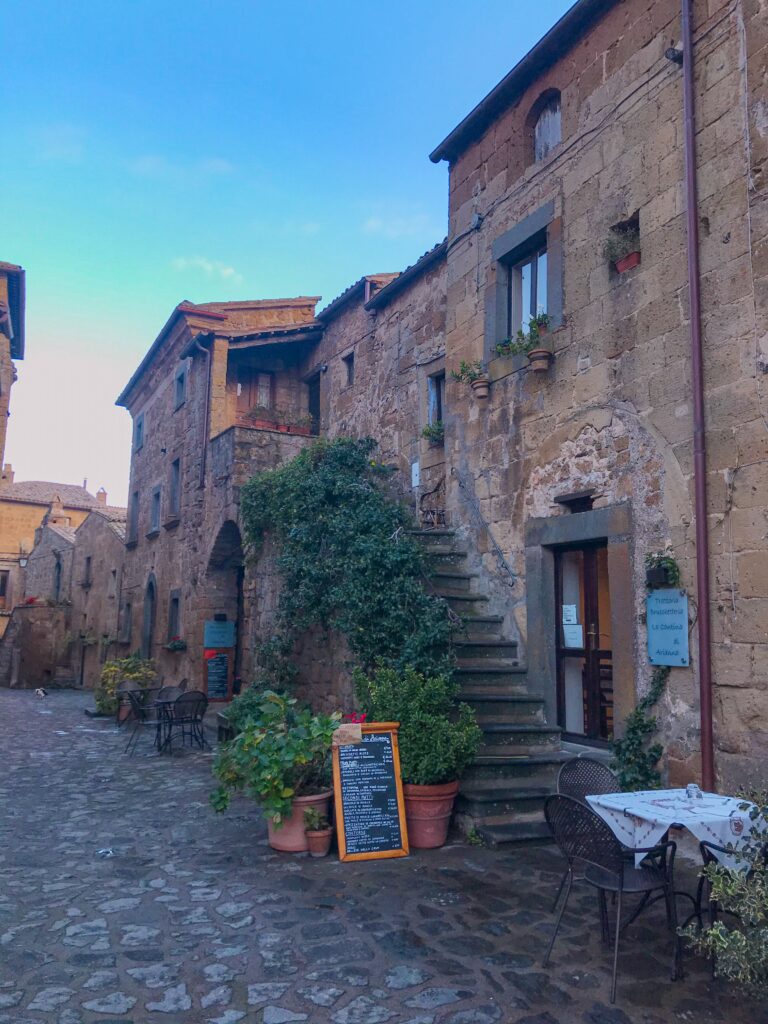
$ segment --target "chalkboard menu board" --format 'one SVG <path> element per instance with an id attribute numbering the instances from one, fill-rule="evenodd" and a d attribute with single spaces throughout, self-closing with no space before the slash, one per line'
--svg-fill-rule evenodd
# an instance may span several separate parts
<path id="1" fill-rule="evenodd" d="M 229 653 L 225 651 L 218 651 L 207 656 L 205 661 L 206 677 L 206 692 L 209 700 L 227 700 L 229 696 Z"/>
<path id="2" fill-rule="evenodd" d="M 340 859 L 344 861 L 405 856 L 409 853 L 400 770 L 396 723 L 371 723 L 362 725 L 362 741 L 334 747 L 333 758 L 336 819 Z"/>

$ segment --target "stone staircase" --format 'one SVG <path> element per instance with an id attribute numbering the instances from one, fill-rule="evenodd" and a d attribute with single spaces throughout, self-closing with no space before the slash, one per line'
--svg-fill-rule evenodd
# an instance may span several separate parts
<path id="1" fill-rule="evenodd" d="M 530 687 L 525 667 L 520 663 L 517 641 L 503 637 L 503 617 L 488 613 L 489 597 L 480 591 L 480 575 L 467 569 L 468 553 L 451 528 L 414 531 L 430 559 L 432 592 L 444 599 L 463 622 L 453 636 L 461 698 L 474 708 L 484 737 L 479 753 L 463 778 L 456 807 L 458 825 L 466 832 L 473 829 L 489 844 L 548 839 L 550 834 L 543 817 L 544 798 L 553 791 L 559 766 L 573 755 L 561 748 L 560 729 L 546 722 L 543 696 Z"/>

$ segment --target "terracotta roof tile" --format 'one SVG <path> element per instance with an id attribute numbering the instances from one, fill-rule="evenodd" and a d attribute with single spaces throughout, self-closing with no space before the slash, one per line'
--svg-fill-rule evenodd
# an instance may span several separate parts
<path id="1" fill-rule="evenodd" d="M 98 506 L 98 499 L 82 486 L 45 481 L 20 481 L 4 486 L 0 491 L 0 500 L 5 500 L 46 505 L 50 505 L 56 498 L 60 499 L 64 507 L 78 509 L 90 509 Z"/>

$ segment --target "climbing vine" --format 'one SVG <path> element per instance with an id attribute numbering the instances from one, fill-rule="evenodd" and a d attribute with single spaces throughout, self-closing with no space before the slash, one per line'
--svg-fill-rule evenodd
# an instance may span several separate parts
<path id="1" fill-rule="evenodd" d="M 367 671 L 377 663 L 400 669 L 410 667 L 431 676 L 451 669 L 450 618 L 446 603 L 428 594 L 424 587 L 426 568 L 422 548 L 408 532 L 411 522 L 407 510 L 386 492 L 386 483 L 391 471 L 374 458 L 376 443 L 371 439 L 318 440 L 286 465 L 255 475 L 243 488 L 241 509 L 247 542 L 258 552 L 268 532 L 277 547 L 277 564 L 282 580 L 277 619 L 277 632 L 261 653 L 272 678 L 285 672 L 295 637 L 313 624 L 342 633 L 357 663 Z"/>
<path id="2" fill-rule="evenodd" d="M 659 666 L 654 669 L 649 690 L 626 719 L 623 737 L 614 740 L 612 746 L 613 766 L 617 773 L 622 790 L 630 791 L 660 788 L 661 782 L 658 764 L 663 752 L 663 746 L 657 742 L 647 745 L 657 728 L 657 718 L 649 713 L 661 697 L 669 677 L 670 670 L 668 666 Z"/>

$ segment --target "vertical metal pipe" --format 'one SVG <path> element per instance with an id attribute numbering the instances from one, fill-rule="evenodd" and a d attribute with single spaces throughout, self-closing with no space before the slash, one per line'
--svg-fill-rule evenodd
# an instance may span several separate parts
<path id="1" fill-rule="evenodd" d="M 689 303 L 693 405 L 696 566 L 698 613 L 701 766 L 703 789 L 712 790 L 715 783 L 713 737 L 711 636 L 706 447 L 699 253 L 698 204 L 696 172 L 694 62 L 691 11 L 692 0 L 682 0 L 681 18 L 683 61 L 684 133 Z"/>

